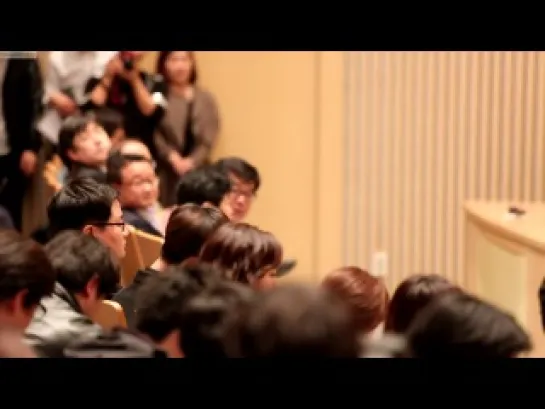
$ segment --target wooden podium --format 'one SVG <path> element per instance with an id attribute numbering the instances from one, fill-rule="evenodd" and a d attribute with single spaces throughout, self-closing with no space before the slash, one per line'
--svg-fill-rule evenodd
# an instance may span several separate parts
<path id="1" fill-rule="evenodd" d="M 539 288 L 545 275 L 545 203 L 468 202 L 465 206 L 466 219 L 466 285 L 468 290 L 512 313 L 531 335 L 534 348 L 531 357 L 545 357 L 545 337 L 541 322 L 538 294 Z M 526 212 L 522 215 L 516 216 L 509 213 L 509 208 L 514 206 Z"/>

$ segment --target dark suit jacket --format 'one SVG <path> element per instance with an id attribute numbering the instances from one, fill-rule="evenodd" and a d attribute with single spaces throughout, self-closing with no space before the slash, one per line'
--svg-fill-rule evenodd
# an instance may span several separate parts
<path id="1" fill-rule="evenodd" d="M 24 150 L 38 152 L 41 146 L 41 139 L 35 128 L 36 121 L 40 118 L 42 107 L 43 85 L 38 61 L 34 59 L 10 59 L 7 66 L 1 96 L 3 100 L 2 106 L 8 140 L 12 155 L 18 158 Z"/>
<path id="2" fill-rule="evenodd" d="M 123 208 L 123 216 L 125 223 L 131 225 L 140 230 L 146 233 L 161 237 L 163 236 L 154 226 L 139 214 L 136 210 L 128 208 Z"/>
<path id="3" fill-rule="evenodd" d="M 68 178 L 70 180 L 81 178 L 90 178 L 95 180 L 96 182 L 106 184 L 107 182 L 106 177 L 106 173 L 101 170 L 97 168 L 88 166 L 83 164 L 73 163 Z"/>

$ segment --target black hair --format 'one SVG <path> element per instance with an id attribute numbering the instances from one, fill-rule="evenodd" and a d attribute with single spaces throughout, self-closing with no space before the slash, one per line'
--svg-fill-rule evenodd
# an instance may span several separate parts
<path id="1" fill-rule="evenodd" d="M 52 293 L 55 281 L 55 273 L 47 256 L 42 247 L 32 240 L 24 238 L 21 234 L 13 230 L 0 230 L 0 301 L 10 300 L 20 292 L 26 290 L 24 298 L 24 307 L 31 307 L 35 306 L 40 302 L 41 298 Z"/>
<path id="2" fill-rule="evenodd" d="M 219 206 L 224 197 L 231 190 L 231 183 L 227 175 L 219 171 L 215 168 L 211 166 L 206 166 L 201 168 L 195 169 L 188 172 L 181 177 L 177 187 L 177 204 L 182 205 L 188 203 L 192 203 L 201 205 L 207 202 L 215 206 Z"/>
<path id="3" fill-rule="evenodd" d="M 93 277 L 98 277 L 98 295 L 107 298 L 111 297 L 117 290 L 120 279 L 119 266 L 112 256 L 109 249 L 94 237 L 75 230 L 67 230 L 60 233 L 44 247 L 57 277 L 57 281 L 68 291 L 73 294 L 82 292 Z"/>
<path id="4" fill-rule="evenodd" d="M 531 343 L 528 335 L 517 322 L 514 317 L 491 304 L 464 292 L 459 291 L 445 294 L 437 298 L 419 313 L 409 327 L 407 334 L 411 350 L 416 358 L 456 358 L 460 359 L 471 358 L 510 358 L 531 349 Z"/>
<path id="5" fill-rule="evenodd" d="M 107 162 L 107 175 L 106 179 L 108 184 L 122 184 L 122 172 L 124 168 L 128 165 L 133 162 L 148 162 L 153 168 L 153 163 L 143 156 L 142 155 L 128 154 L 123 154 L 119 151 L 115 151 L 109 155 Z"/>
<path id="6" fill-rule="evenodd" d="M 99 183 L 89 178 L 73 179 L 59 191 L 55 195 L 50 202 L 47 209 L 50 227 L 50 233 L 53 235 L 60 231 L 69 229 L 80 230 L 88 224 L 95 223 L 107 223 L 111 216 L 111 209 L 114 202 L 117 198 L 117 192 L 111 187 L 107 185 Z"/>
<path id="7" fill-rule="evenodd" d="M 94 114 L 90 112 L 85 114 L 77 114 L 67 117 L 63 122 L 59 133 L 57 151 L 64 165 L 70 170 L 72 166 L 72 161 L 68 155 L 68 151 L 74 149 L 74 140 L 76 136 L 82 133 L 86 130 L 90 123 L 96 122 Z"/>
<path id="8" fill-rule="evenodd" d="M 222 172 L 228 175 L 231 173 L 246 183 L 252 183 L 254 186 L 253 193 L 257 192 L 261 184 L 261 180 L 260 175 L 256 167 L 255 167 L 248 162 L 241 158 L 235 157 L 228 157 L 219 160 L 213 165 Z"/>

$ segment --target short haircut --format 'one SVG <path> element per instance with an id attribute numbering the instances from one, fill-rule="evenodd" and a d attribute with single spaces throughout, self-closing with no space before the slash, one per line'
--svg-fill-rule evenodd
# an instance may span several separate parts
<path id="1" fill-rule="evenodd" d="M 47 256 L 41 246 L 29 239 L 25 239 L 18 233 L 12 230 L 0 230 L 0 302 L 10 300 L 23 290 L 27 290 L 24 296 L 24 307 L 31 307 L 35 306 L 40 302 L 41 298 L 52 293 L 55 281 L 55 273 Z"/>
<path id="2" fill-rule="evenodd" d="M 235 157 L 229 157 L 218 160 L 214 165 L 215 167 L 227 175 L 231 173 L 243 181 L 247 183 L 254 183 L 254 193 L 257 192 L 261 184 L 261 180 L 260 175 L 256 167 L 255 167 L 248 162 L 241 158 Z"/>
<path id="3" fill-rule="evenodd" d="M 257 293 L 253 301 L 239 316 L 235 330 L 228 343 L 228 350 L 231 357 L 264 358 L 278 358 L 282 357 L 295 358 L 307 357 L 312 358 L 358 358 L 360 353 L 359 331 L 354 327 L 351 315 L 346 305 L 323 289 L 296 285 L 282 285 L 268 291 Z"/>
<path id="4" fill-rule="evenodd" d="M 227 276 L 236 281 L 247 284 L 250 276 L 258 277 L 269 269 L 276 269 L 282 261 L 282 248 L 279 242 L 271 233 L 263 231 L 256 227 L 245 223 L 235 223 L 229 222 L 221 225 L 213 232 L 203 246 L 200 255 L 201 261 L 214 264 L 225 270 Z"/>
<path id="5" fill-rule="evenodd" d="M 347 303 L 353 313 L 355 325 L 364 333 L 370 333 L 376 328 L 385 320 L 388 306 L 389 297 L 386 287 L 382 278 L 372 276 L 368 272 L 357 267 L 345 267 L 333 271 L 326 276 L 322 283 L 323 287 L 334 294 Z"/>
<path id="6" fill-rule="evenodd" d="M 525 352 L 531 349 L 530 338 L 512 316 L 489 303 L 481 300 L 474 296 L 460 291 L 449 293 L 437 298 L 418 314 L 407 331 L 407 336 L 412 352 L 416 358 L 455 358 L 459 359 L 500 358 L 511 358 L 520 353 Z"/>
<path id="7" fill-rule="evenodd" d="M 71 181 L 55 194 L 48 206 L 47 211 L 52 235 L 60 231 L 69 229 L 80 230 L 88 224 L 97 223 L 107 223 L 111 216 L 111 209 L 114 202 L 117 198 L 117 192 L 111 187 L 107 185 L 99 183 L 89 178 L 76 179 Z"/>
<path id="8" fill-rule="evenodd" d="M 93 111 L 97 123 L 104 129 L 107 134 L 111 137 L 116 131 L 124 126 L 123 120 L 123 116 L 117 111 L 113 109 L 106 107 L 102 107 Z"/>
<path id="9" fill-rule="evenodd" d="M 207 202 L 215 206 L 219 206 L 225 196 L 231 189 L 231 183 L 228 176 L 211 166 L 207 166 L 189 171 L 180 178 L 177 188 L 177 204 L 182 205 L 188 203 L 192 203 L 201 205 Z"/>
<path id="10" fill-rule="evenodd" d="M 119 266 L 111 255 L 110 250 L 94 237 L 75 230 L 67 230 L 60 233 L 44 247 L 56 274 L 58 282 L 68 291 L 74 294 L 82 292 L 92 278 L 98 277 L 98 295 L 108 298 L 117 291 L 120 275 Z"/>
<path id="11" fill-rule="evenodd" d="M 213 232 L 222 224 L 228 221 L 226 217 L 219 209 L 211 207 L 204 207 L 194 204 L 186 204 L 174 208 L 169 218 L 165 231 L 165 239 L 162 247 L 161 254 L 164 261 L 169 264 L 178 264 L 192 257 L 198 257 L 201 249 L 204 243 Z"/>
<path id="12" fill-rule="evenodd" d="M 86 130 L 90 123 L 96 122 L 94 114 L 90 112 L 85 114 L 75 114 L 66 118 L 63 122 L 59 132 L 58 143 L 58 153 L 65 166 L 70 170 L 72 166 L 72 162 L 68 155 L 68 151 L 74 148 L 74 140 L 76 136 L 86 131 Z"/>
<path id="13" fill-rule="evenodd" d="M 179 329 L 183 320 L 183 314 L 185 306 L 189 299 L 200 292 L 211 283 L 220 279 L 221 273 L 210 266 L 201 264 L 191 264 L 186 266 L 170 266 L 164 272 L 150 276 L 138 291 L 136 295 L 136 328 L 139 332 L 147 335 L 155 342 L 160 342 L 173 331 Z"/>
<path id="14" fill-rule="evenodd" d="M 444 277 L 434 274 L 429 275 L 414 275 L 401 282 L 395 291 L 389 305 L 385 327 L 385 331 L 401 334 L 405 333 L 410 324 L 416 315 L 438 296 L 451 291 L 460 291 Z"/>
<path id="15" fill-rule="evenodd" d="M 153 167 L 152 162 L 143 156 L 139 155 L 129 154 L 123 154 L 119 151 L 113 151 L 109 156 L 107 162 L 107 183 L 112 184 L 122 184 L 122 172 L 124 168 L 133 162 L 147 162 Z"/>

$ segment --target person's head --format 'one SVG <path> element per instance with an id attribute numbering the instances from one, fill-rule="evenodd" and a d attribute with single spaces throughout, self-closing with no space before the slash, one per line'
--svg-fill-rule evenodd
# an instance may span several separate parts
<path id="1" fill-rule="evenodd" d="M 157 61 L 156 72 L 162 75 L 168 84 L 185 85 L 189 84 L 194 85 L 197 81 L 197 70 L 195 57 L 195 53 L 191 51 L 161 51 Z"/>
<path id="2" fill-rule="evenodd" d="M 138 332 L 147 336 L 160 348 L 164 350 L 170 357 L 184 357 L 184 351 L 182 345 L 184 337 L 182 333 L 185 315 L 185 309 L 190 299 L 198 294 L 214 282 L 221 279 L 221 272 L 207 265 L 191 263 L 185 266 L 178 265 L 169 267 L 161 274 L 151 276 L 138 291 L 136 297 L 136 321 L 135 326 Z"/>
<path id="3" fill-rule="evenodd" d="M 434 274 L 429 275 L 414 275 L 408 278 L 399 284 L 391 298 L 386 319 L 385 330 L 392 333 L 404 334 L 411 322 L 418 313 L 434 299 L 438 296 L 451 291 L 460 291 L 444 277 Z"/>
<path id="4" fill-rule="evenodd" d="M 119 265 L 112 256 L 108 248 L 95 238 L 75 230 L 67 230 L 57 234 L 44 248 L 55 272 L 57 282 L 76 298 L 83 313 L 91 317 L 99 306 L 101 301 L 109 298 L 116 292 L 120 278 Z"/>
<path id="5" fill-rule="evenodd" d="M 364 334 L 371 334 L 385 320 L 388 307 L 389 296 L 386 287 L 382 278 L 372 276 L 368 272 L 357 267 L 345 267 L 333 271 L 326 276 L 322 283 L 323 287 L 347 303 L 353 313 L 355 326 Z"/>
<path id="6" fill-rule="evenodd" d="M 240 158 L 234 157 L 229 157 L 217 161 L 214 166 L 229 177 L 232 185 L 229 195 L 229 205 L 231 209 L 228 216 L 231 220 L 239 222 L 244 220 L 249 212 L 255 196 L 260 186 L 261 182 L 260 176 L 258 170 L 248 162 Z"/>
<path id="7" fill-rule="evenodd" d="M 65 119 L 61 127 L 58 140 L 58 153 L 66 167 L 70 169 L 74 163 L 80 164 L 92 167 L 100 167 L 105 165 L 111 146 L 111 142 L 107 133 L 97 122 L 93 114 L 75 114 Z"/>
<path id="8" fill-rule="evenodd" d="M 21 331 L 27 327 L 35 311 L 39 307 L 41 298 L 52 293 L 55 281 L 55 273 L 48 258 L 41 246 L 29 239 L 25 239 L 18 233 L 12 230 L 0 230 L 0 326 L 8 326 Z"/>
<path id="9" fill-rule="evenodd" d="M 119 152 L 114 152 L 109 156 L 107 164 L 107 180 L 119 193 L 118 199 L 123 208 L 145 209 L 155 204 L 158 198 L 158 179 L 151 161 L 142 156 L 136 155 L 124 155 Z"/>
<path id="10" fill-rule="evenodd" d="M 292 357 L 297 358 L 305 357 L 320 358 L 357 358 L 360 354 L 360 333 L 354 326 L 350 312 L 344 303 L 323 289 L 291 285 L 283 285 L 269 291 L 258 293 L 253 300 L 238 316 L 237 323 L 227 344 L 230 357 L 267 358 Z"/>
<path id="11" fill-rule="evenodd" d="M 112 147 L 117 147 L 124 140 L 125 136 L 124 126 L 123 121 L 123 116 L 117 111 L 113 109 L 106 107 L 102 107 L 94 111 L 95 118 L 97 123 L 101 126 L 108 135 L 111 141 Z"/>
<path id="12" fill-rule="evenodd" d="M 531 342 L 529 337 L 517 322 L 514 317 L 491 304 L 465 292 L 460 291 L 449 293 L 435 299 L 416 316 L 407 330 L 407 336 L 413 356 L 417 358 L 444 358 L 467 359 L 492 358 L 513 358 L 532 349 Z"/>
<path id="13" fill-rule="evenodd" d="M 119 152 L 123 155 L 128 155 L 141 156 L 145 158 L 150 161 L 154 161 L 153 160 L 151 153 L 148 147 L 144 143 L 137 139 L 131 138 L 126 138 L 119 146 Z"/>
<path id="14" fill-rule="evenodd" d="M 100 240 L 121 260 L 125 254 L 125 238 L 127 233 L 120 204 L 117 198 L 117 193 L 112 187 L 97 182 L 91 179 L 82 178 L 71 181 L 60 190 L 52 199 L 47 209 L 50 226 L 53 234 L 66 230 L 79 230 Z"/>
<path id="15" fill-rule="evenodd" d="M 228 200 L 227 197 L 231 188 L 231 184 L 229 178 L 221 172 L 210 166 L 207 166 L 192 170 L 184 174 L 180 179 L 177 188 L 177 205 L 183 205 L 190 202 L 199 205 L 210 205 L 220 208 L 229 218 L 229 214 L 225 211 L 225 207 Z"/>
<path id="16" fill-rule="evenodd" d="M 202 248 L 200 258 L 201 262 L 213 263 L 224 270 L 227 277 L 244 284 L 248 284 L 257 289 L 266 289 L 274 286 L 276 271 L 282 260 L 282 247 L 278 241 L 271 233 L 263 231 L 256 227 L 246 224 L 229 222 L 221 225 L 208 238 Z"/>
<path id="17" fill-rule="evenodd" d="M 197 258 L 204 243 L 213 232 L 221 225 L 227 222 L 227 218 L 219 209 L 212 207 L 205 207 L 190 203 L 184 205 L 175 207 L 172 211 L 167 224 L 165 232 L 165 238 L 161 252 L 161 257 L 167 265 L 172 265 L 181 263 L 191 258 Z"/>

